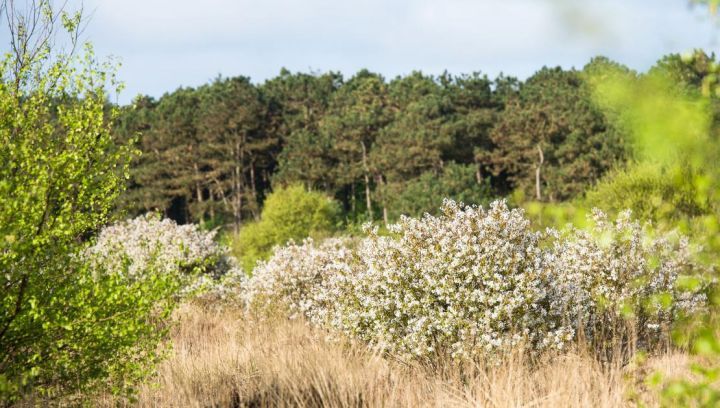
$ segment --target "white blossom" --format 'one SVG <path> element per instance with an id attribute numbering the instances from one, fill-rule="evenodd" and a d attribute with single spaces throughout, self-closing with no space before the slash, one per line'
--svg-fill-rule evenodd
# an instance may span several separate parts
<path id="1" fill-rule="evenodd" d="M 311 322 L 362 340 L 375 347 L 401 355 L 425 358 L 441 351 L 461 360 L 499 352 L 523 343 L 536 353 L 550 349 L 563 350 L 581 333 L 600 341 L 601 325 L 621 322 L 624 307 L 631 307 L 641 336 L 657 337 L 659 328 L 670 323 L 677 313 L 701 307 L 706 299 L 698 292 L 688 293 L 676 289 L 676 281 L 682 274 L 697 273 L 687 241 L 672 235 L 653 237 L 623 212 L 614 224 L 598 210 L 593 215 L 594 227 L 587 231 L 572 228 L 562 234 L 556 231 L 534 232 L 522 210 L 508 208 L 504 201 L 496 201 L 487 209 L 473 206 L 467 207 L 446 199 L 440 216 L 426 215 L 420 219 L 404 217 L 396 224 L 389 226 L 390 236 L 380 236 L 377 227 L 365 226 L 366 237 L 358 241 L 331 239 L 317 244 L 310 240 L 278 248 L 268 261 L 260 263 L 243 288 L 248 307 L 258 310 L 283 309 L 292 317 L 303 316 Z M 670 308 L 661 308 L 648 301 L 663 296 L 670 301 Z"/>
<path id="2" fill-rule="evenodd" d="M 692 261 L 692 250 L 687 240 L 675 233 L 654 237 L 651 231 L 632 220 L 630 211 L 622 212 L 614 223 L 608 220 L 607 216 L 599 210 L 594 210 L 591 219 L 593 226 L 588 230 L 570 228 L 563 238 L 555 240 L 552 265 L 556 275 L 555 294 L 552 300 L 554 308 L 563 308 L 567 319 L 583 330 L 589 339 L 602 341 L 601 335 L 610 331 L 609 326 L 626 324 L 628 319 L 622 316 L 622 308 L 632 314 L 632 320 L 636 323 L 637 335 L 647 341 L 654 336 L 646 331 L 655 332 L 662 327 L 668 327 L 680 312 L 692 312 L 704 306 L 706 299 L 700 289 L 690 292 L 677 287 L 679 276 L 702 273 L 702 269 Z M 652 301 L 662 298 L 667 299 L 667 307 Z"/>
<path id="3" fill-rule="evenodd" d="M 195 224 L 179 225 L 169 219 L 162 219 L 156 214 L 148 214 L 127 220 L 108 226 L 101 231 L 93 245 L 86 250 L 85 256 L 104 271 L 128 274 L 129 279 L 141 278 L 148 270 L 192 278 L 183 291 L 188 293 L 203 289 L 220 298 L 226 298 L 237 292 L 244 275 L 234 258 L 229 256 L 226 249 L 215 241 L 215 231 L 203 231 Z"/>

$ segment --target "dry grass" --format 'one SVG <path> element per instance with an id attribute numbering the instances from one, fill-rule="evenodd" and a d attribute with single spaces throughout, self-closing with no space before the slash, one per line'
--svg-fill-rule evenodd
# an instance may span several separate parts
<path id="1" fill-rule="evenodd" d="M 640 391 L 640 398 L 654 406 L 653 399 L 643 393 L 642 382 L 633 380 L 656 366 L 681 372 L 686 363 L 682 355 L 666 355 L 643 368 L 603 368 L 592 358 L 571 354 L 531 365 L 519 358 L 509 358 L 501 363 L 460 367 L 450 364 L 441 364 L 435 369 L 392 361 L 372 353 L 362 346 L 325 340 L 323 332 L 311 329 L 302 323 L 277 320 L 273 323 L 252 321 L 237 311 L 218 311 L 186 304 L 180 311 L 181 323 L 173 335 L 174 352 L 171 358 L 161 365 L 154 381 L 140 390 L 139 406 L 166 407 L 249 407 L 272 406 L 353 407 L 359 406 L 408 407 L 436 406 L 441 407 L 578 407 L 582 406 L 609 407 L 632 405 L 627 399 L 632 391 Z"/>

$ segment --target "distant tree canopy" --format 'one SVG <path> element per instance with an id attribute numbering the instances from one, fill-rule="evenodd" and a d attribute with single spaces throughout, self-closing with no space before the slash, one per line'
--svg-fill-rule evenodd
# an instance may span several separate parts
<path id="1" fill-rule="evenodd" d="M 137 138 L 142 155 L 133 165 L 129 191 L 124 197 L 123 208 L 131 214 L 157 209 L 178 221 L 239 225 L 259 218 L 264 199 L 273 189 L 293 185 L 323 192 L 339 201 L 347 221 L 394 220 L 401 214 L 418 215 L 437 206 L 433 200 L 422 200 L 417 196 L 430 194 L 445 195 L 474 204 L 518 190 L 539 201 L 562 201 L 577 197 L 609 170 L 625 163 L 629 152 L 623 133 L 594 105 L 586 77 L 609 67 L 631 71 L 605 58 L 595 58 L 581 70 L 544 67 L 525 81 L 503 75 L 493 80 L 482 74 L 432 76 L 417 72 L 390 80 L 364 69 L 347 80 L 335 72 L 317 74 L 282 72 L 276 77 L 255 85 L 247 77 L 220 78 L 198 88 L 181 88 L 158 99 L 140 95 L 131 106 L 123 106 L 114 131 L 124 138 Z M 652 70 L 666 72 L 696 91 L 706 92 L 718 80 L 713 57 L 700 52 L 691 56 L 667 55 Z"/>
<path id="2" fill-rule="evenodd" d="M 487 151 L 480 152 L 480 157 L 490 163 L 495 176 L 504 176 L 509 187 L 521 189 L 538 200 L 556 201 L 569 199 L 583 192 L 587 186 L 596 180 L 623 157 L 622 136 L 611 126 L 601 112 L 592 103 L 589 89 L 582 79 L 580 71 L 543 68 L 525 82 L 516 94 L 510 96 L 490 135 L 493 147 Z"/>

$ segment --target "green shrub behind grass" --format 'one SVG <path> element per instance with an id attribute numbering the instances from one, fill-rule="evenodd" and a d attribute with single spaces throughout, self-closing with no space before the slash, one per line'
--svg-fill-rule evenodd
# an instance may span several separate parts
<path id="1" fill-rule="evenodd" d="M 257 261 L 267 259 L 275 245 L 283 245 L 290 240 L 299 241 L 309 236 L 317 238 L 329 235 L 337 228 L 340 218 L 340 208 L 338 203 L 329 197 L 319 192 L 307 191 L 300 185 L 295 185 L 277 190 L 268 196 L 264 205 L 260 220 L 245 225 L 234 239 L 233 246 L 233 252 L 241 261 L 244 270 L 251 272 Z"/>
<path id="2" fill-rule="evenodd" d="M 707 199 L 703 198 L 693 181 L 693 172 L 688 168 L 677 167 L 669 169 L 653 164 L 638 164 L 628 169 L 616 171 L 598 183 L 586 196 L 587 208 L 596 207 L 615 213 L 627 209 L 632 210 L 635 218 L 657 222 L 663 220 L 676 220 L 702 215 L 708 212 Z"/>

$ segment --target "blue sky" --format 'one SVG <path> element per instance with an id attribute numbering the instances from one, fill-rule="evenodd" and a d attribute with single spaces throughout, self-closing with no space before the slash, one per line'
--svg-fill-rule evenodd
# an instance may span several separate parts
<path id="1" fill-rule="evenodd" d="M 494 77 L 500 72 L 525 78 L 544 65 L 582 66 L 593 56 L 601 54 L 640 70 L 646 69 L 664 53 L 686 51 L 695 47 L 711 50 L 718 48 L 716 39 L 720 30 L 701 8 L 690 8 L 684 0 L 335 0 L 84 0 L 85 10 L 92 16 L 85 34 L 101 56 L 114 55 L 123 62 L 118 75 L 127 85 L 118 102 L 126 103 L 139 93 L 159 96 L 180 86 L 198 86 L 221 74 L 225 76 L 246 75 L 259 82 L 276 75 L 283 66 L 295 72 L 338 70 L 348 77 L 361 68 L 367 68 L 390 77 L 416 70 L 434 74 L 447 70 L 453 73 L 480 71 Z"/>

